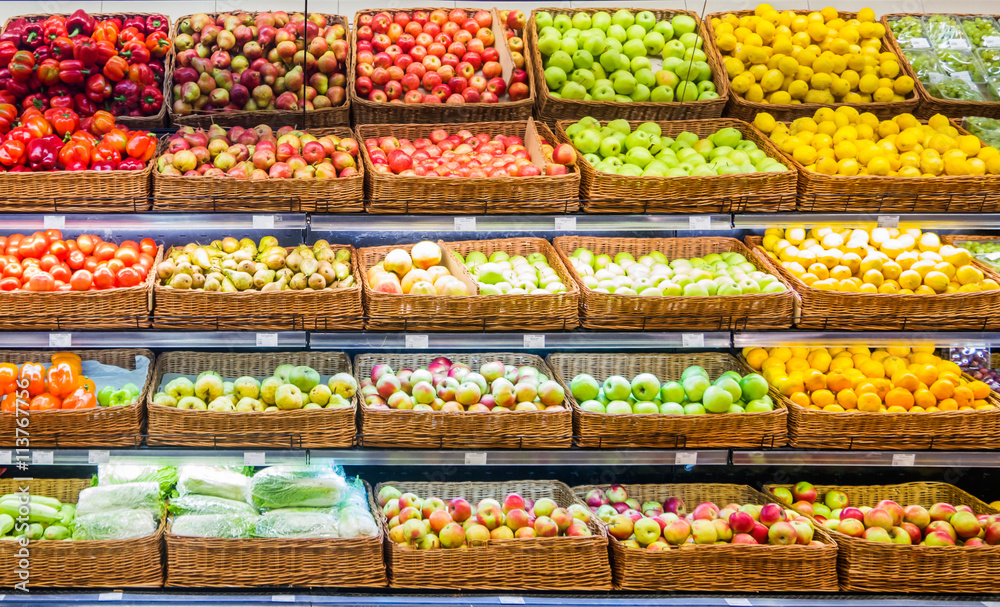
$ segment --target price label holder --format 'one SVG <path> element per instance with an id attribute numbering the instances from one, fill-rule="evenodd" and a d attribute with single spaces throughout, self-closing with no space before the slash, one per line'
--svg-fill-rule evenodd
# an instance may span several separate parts
<path id="1" fill-rule="evenodd" d="M 499 596 L 498 599 L 500 604 L 507 605 L 524 605 L 525 603 L 523 597 L 517 596 Z"/>
<path id="2" fill-rule="evenodd" d="M 53 451 L 32 451 L 32 464 L 41 465 L 52 465 L 54 461 L 54 456 Z"/>
<path id="3" fill-rule="evenodd" d="M 733 607 L 752 607 L 752 604 L 750 600 L 745 598 L 726 598 L 725 601 L 728 606 Z"/>
<path id="4" fill-rule="evenodd" d="M 524 348 L 533 349 L 540 349 L 545 348 L 545 335 L 525 334 L 523 337 L 523 344 Z"/>
<path id="5" fill-rule="evenodd" d="M 454 217 L 454 231 L 476 231 L 476 217 Z"/>
<path id="6" fill-rule="evenodd" d="M 970 48 L 968 42 L 962 39 L 950 39 L 947 43 L 947 47 L 951 49 L 963 50 L 967 50 Z"/>
<path id="7" fill-rule="evenodd" d="M 892 466 L 912 467 L 915 463 L 915 454 L 911 453 L 894 453 L 892 459 Z"/>
<path id="8" fill-rule="evenodd" d="M 256 333 L 256 347 L 278 347 L 278 333 Z"/>
<path id="9" fill-rule="evenodd" d="M 898 228 L 899 224 L 899 215 L 888 215 L 886 216 L 877 216 L 877 227 L 884 228 Z"/>
<path id="10" fill-rule="evenodd" d="M 0 451 L 0 465 L 10 465 L 12 462 L 12 451 Z"/>
<path id="11" fill-rule="evenodd" d="M 993 48 L 1000 47 L 1000 36 L 985 36 L 982 40 L 982 46 L 986 48 Z M 1000 605 L 1000 603 L 997 604 Z"/>
<path id="12" fill-rule="evenodd" d="M 285 603 L 296 603 L 297 599 L 295 595 L 274 595 L 270 598 L 272 602 Z"/>
<path id="13" fill-rule="evenodd" d="M 72 346 L 72 334 L 68 333 L 49 333 L 49 348 L 68 348 Z"/>
<path id="14" fill-rule="evenodd" d="M 123 592 L 109 592 L 107 593 L 100 593 L 98 596 L 98 601 L 119 601 L 123 600 Z"/>
<path id="15" fill-rule="evenodd" d="M 556 217 L 554 220 L 554 227 L 555 231 L 575 231 L 577 228 L 577 217 Z M 514 598 L 520 598 L 519 596 Z"/>
<path id="16" fill-rule="evenodd" d="M 265 466 L 266 455 L 265 452 L 244 452 L 244 466 Z"/>
<path id="17" fill-rule="evenodd" d="M 675 465 L 692 466 L 697 464 L 697 460 L 698 452 L 677 452 L 675 455 Z"/>
<path id="18" fill-rule="evenodd" d="M 691 216 L 689 219 L 689 230 L 711 230 L 711 216 Z"/>
<path id="19" fill-rule="evenodd" d="M 43 217 L 43 225 L 44 229 L 65 229 L 65 216 L 59 215 L 47 215 Z"/>
<path id="20" fill-rule="evenodd" d="M 465 465 L 472 465 L 479 466 L 486 465 L 487 459 L 487 453 L 483 452 L 466 452 L 465 455 Z"/>
<path id="21" fill-rule="evenodd" d="M 697 348 L 704 347 L 705 344 L 704 339 L 704 334 L 697 333 L 695 334 L 682 334 L 682 346 L 686 348 Z"/>
<path id="22" fill-rule="evenodd" d="M 90 450 L 88 454 L 88 464 L 105 464 L 109 462 L 110 458 L 110 452 L 106 450 Z"/>
<path id="23" fill-rule="evenodd" d="M 404 338 L 404 345 L 406 349 L 427 349 L 429 346 L 429 339 L 427 335 L 406 335 Z"/>
<path id="24" fill-rule="evenodd" d="M 927 49 L 931 48 L 930 42 L 925 38 L 914 38 L 909 41 L 909 47 L 912 49 Z"/>
<path id="25" fill-rule="evenodd" d="M 252 227 L 256 230 L 269 230 L 274 228 L 275 222 L 275 217 L 272 215 L 252 215 Z"/>

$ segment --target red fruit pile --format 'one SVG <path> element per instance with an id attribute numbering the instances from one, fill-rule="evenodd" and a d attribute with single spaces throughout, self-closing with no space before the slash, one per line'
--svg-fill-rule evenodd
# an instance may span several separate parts
<path id="1" fill-rule="evenodd" d="M 345 26 L 331 22 L 322 14 L 310 13 L 307 19 L 303 13 L 286 14 L 283 10 L 252 15 L 247 13 L 223 14 L 214 17 L 201 13 L 181 21 L 175 42 L 176 66 L 173 76 L 173 111 L 180 115 L 202 112 L 274 110 L 319 109 L 341 105 L 346 97 L 346 69 L 348 54 Z"/>
<path id="2" fill-rule="evenodd" d="M 104 241 L 97 235 L 82 235 L 75 239 L 64 239 L 60 231 L 52 229 L 26 236 L 21 234 L 0 237 L 0 271 L 3 277 L 0 281 L 0 291 L 82 291 L 132 287 L 142 284 L 153 265 L 158 246 L 147 237 L 139 242 L 125 241 L 118 245 Z"/>
<path id="3" fill-rule="evenodd" d="M 355 92 L 361 97 L 372 101 L 404 103 L 498 103 L 504 96 L 511 101 L 518 101 L 529 97 L 528 76 L 524 69 L 514 69 L 507 83 L 502 77 L 503 71 L 493 29 L 493 17 L 489 11 L 481 10 L 471 16 L 462 9 L 445 10 L 439 9 L 429 13 L 425 11 L 365 14 L 358 18 Z"/>
<path id="4" fill-rule="evenodd" d="M 469 130 L 461 130 L 451 136 L 445 129 L 434 129 L 429 134 L 429 138 L 422 138 L 412 141 L 391 136 L 367 139 L 364 145 L 377 173 L 415 176 L 484 178 L 489 177 L 522 177 L 537 176 L 543 173 L 532 161 L 528 150 L 520 137 L 499 135 L 492 137 L 484 132 L 474 135 Z"/>
<path id="5" fill-rule="evenodd" d="M 116 17 L 99 21 L 81 9 L 68 16 L 58 15 L 14 19 L 0 35 L 0 88 L 5 92 L 1 101 L 25 107 L 72 109 L 82 116 L 89 116 L 101 109 L 119 116 L 153 116 L 159 112 L 163 103 L 164 58 L 170 49 L 169 22 L 164 15 Z"/>

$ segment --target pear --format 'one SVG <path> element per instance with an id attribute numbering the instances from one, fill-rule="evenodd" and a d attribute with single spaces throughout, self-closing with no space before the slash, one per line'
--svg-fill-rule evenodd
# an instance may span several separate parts
<path id="1" fill-rule="evenodd" d="M 308 280 L 305 275 L 301 273 L 296 273 L 289 282 L 289 288 L 293 290 L 302 290 L 308 287 Z"/>
<path id="2" fill-rule="evenodd" d="M 238 290 L 230 280 L 227 276 L 222 282 L 222 292 L 237 292 Z"/>
<path id="3" fill-rule="evenodd" d="M 317 250 L 325 248 L 329 248 L 330 244 L 327 240 L 323 239 L 318 239 L 314 244 L 312 249 Z"/>
<path id="4" fill-rule="evenodd" d="M 264 265 L 273 270 L 278 270 L 284 268 L 286 264 L 286 260 L 285 257 L 277 254 L 268 254 L 263 261 Z"/>
<path id="5" fill-rule="evenodd" d="M 221 250 L 227 253 L 232 253 L 236 252 L 239 248 L 239 241 L 232 237 L 227 237 L 222 240 L 221 246 Z"/>
<path id="6" fill-rule="evenodd" d="M 202 288 L 206 291 L 211 291 L 213 292 L 221 290 L 221 282 L 214 277 L 210 276 L 205 279 L 205 282 Z"/>
<path id="7" fill-rule="evenodd" d="M 285 266 L 289 268 L 294 272 L 298 272 L 303 259 L 302 255 L 298 251 L 294 251 L 285 258 Z"/>
<path id="8" fill-rule="evenodd" d="M 337 286 L 340 288 L 347 288 L 355 285 L 355 280 L 353 276 L 348 276 L 347 278 L 340 281 Z"/>
<path id="9" fill-rule="evenodd" d="M 247 251 L 242 249 L 232 254 L 231 259 L 238 263 L 245 261 L 252 261 L 253 255 Z"/>
<path id="10" fill-rule="evenodd" d="M 187 274 L 180 273 L 173 276 L 170 280 L 167 286 L 171 288 L 185 290 L 191 289 L 193 282 L 192 277 Z"/>
<path id="11" fill-rule="evenodd" d="M 339 261 L 333 264 L 333 270 L 335 271 L 337 279 L 341 280 L 345 279 L 349 276 L 351 276 L 350 266 L 343 262 Z"/>
<path id="12" fill-rule="evenodd" d="M 268 269 L 263 270 L 258 270 L 253 276 L 253 282 L 255 287 L 260 290 L 273 281 L 276 274 L 274 270 Z"/>
<path id="13" fill-rule="evenodd" d="M 283 268 L 277 271 L 276 276 L 279 279 L 283 279 L 287 282 L 294 276 L 294 272 L 288 268 Z"/>
<path id="14" fill-rule="evenodd" d="M 319 263 L 316 259 L 312 258 L 305 258 L 300 266 L 300 271 L 308 277 L 315 274 L 319 267 Z"/>
<path id="15" fill-rule="evenodd" d="M 239 241 L 239 249 L 249 251 L 252 255 L 256 255 L 257 249 L 256 243 L 252 239 L 244 238 Z"/>
<path id="16" fill-rule="evenodd" d="M 159 263 L 156 268 L 157 274 L 160 279 L 169 280 L 174 274 L 176 270 L 175 262 L 170 258 Z"/>
<path id="17" fill-rule="evenodd" d="M 236 270 L 238 265 L 237 261 L 231 258 L 228 258 L 223 260 L 220 264 L 220 270 Z"/>
<path id="18" fill-rule="evenodd" d="M 265 236 L 261 238 L 258 248 L 260 250 L 265 250 L 271 247 L 278 246 L 279 242 L 277 238 L 273 236 Z"/>
<path id="19" fill-rule="evenodd" d="M 320 249 L 314 249 L 315 256 L 317 260 L 322 261 L 328 262 L 332 262 L 336 260 L 336 254 L 332 249 L 326 248 Z"/>
<path id="20" fill-rule="evenodd" d="M 321 290 L 327 287 L 327 282 L 325 278 L 320 274 L 316 273 L 309 276 L 308 281 L 309 288 L 316 290 Z"/>
<path id="21" fill-rule="evenodd" d="M 211 263 L 208 251 L 203 248 L 198 248 L 191 254 L 191 258 L 194 264 L 202 269 L 207 270 L 211 268 Z"/>
<path id="22" fill-rule="evenodd" d="M 274 292 L 284 290 L 287 284 L 287 280 L 284 276 L 277 281 L 268 283 L 261 288 L 261 292 Z"/>
<path id="23" fill-rule="evenodd" d="M 336 253 L 336 260 L 346 263 L 351 260 L 351 254 L 350 250 L 346 249 L 339 249 Z"/>
<path id="24" fill-rule="evenodd" d="M 325 279 L 327 285 L 330 285 L 338 279 L 336 272 L 330 262 L 322 261 L 317 272 Z"/>
<path id="25" fill-rule="evenodd" d="M 257 270 L 255 262 L 251 260 L 244 260 L 239 263 L 237 267 L 237 271 L 245 273 L 252 275 Z"/>
<path id="26" fill-rule="evenodd" d="M 206 277 L 201 273 L 195 273 L 191 276 L 192 282 L 192 289 L 202 289 L 206 281 Z"/>
<path id="27" fill-rule="evenodd" d="M 253 278 L 249 273 L 241 271 L 235 271 L 226 270 L 225 274 L 234 287 L 239 291 L 246 291 L 253 287 Z"/>

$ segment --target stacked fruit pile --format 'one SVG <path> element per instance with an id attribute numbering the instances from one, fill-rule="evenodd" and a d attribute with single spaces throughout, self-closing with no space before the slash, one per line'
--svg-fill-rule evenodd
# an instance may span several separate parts
<path id="1" fill-rule="evenodd" d="M 387 254 L 384 259 L 369 269 L 367 274 L 368 286 L 378 293 L 420 295 L 449 295 L 460 296 L 469 295 L 469 288 L 465 283 L 454 276 L 449 268 L 441 264 L 443 252 L 438 244 L 430 241 L 423 241 L 414 245 L 408 253 L 405 249 L 394 249 Z"/>
<path id="2" fill-rule="evenodd" d="M 707 100 L 718 98 L 696 19 L 686 14 L 677 14 L 669 20 L 658 20 L 651 11 L 633 12 L 622 8 L 612 15 L 604 11 L 552 15 L 546 11 L 536 12 L 537 47 L 542 57 L 545 80 L 551 96 L 567 99 L 624 102 L 659 102 Z"/>
<path id="3" fill-rule="evenodd" d="M 0 88 L 4 89 L 3 102 L 25 107 L 72 109 L 81 116 L 90 116 L 104 109 L 117 116 L 156 116 L 163 106 L 164 58 L 170 49 L 169 22 L 164 15 L 113 17 L 99 21 L 80 8 L 69 16 L 59 15 L 20 17 L 9 22 L 0 36 L 0 56 L 4 67 L 0 74 Z"/>
<path id="4" fill-rule="evenodd" d="M 507 365 L 501 361 L 493 361 L 482 364 L 476 373 L 468 365 L 453 362 L 446 357 L 437 357 L 425 368 L 400 370 L 397 374 L 388 364 L 376 364 L 368 377 L 361 382 L 361 392 L 368 407 L 374 409 L 389 409 L 444 412 L 565 411 L 563 404 L 565 395 L 562 387 L 532 366 Z"/>
<path id="5" fill-rule="evenodd" d="M 528 75 L 522 68 L 515 68 L 505 83 L 498 44 L 505 44 L 505 40 L 496 40 L 492 12 L 481 10 L 470 16 L 463 9 L 457 8 L 450 11 L 442 10 L 368 14 L 358 16 L 355 92 L 363 99 L 380 102 L 415 103 L 496 103 L 502 100 L 519 101 L 529 97 Z M 520 10 L 508 14 L 508 25 L 523 25 L 517 21 Z"/>
<path id="6" fill-rule="evenodd" d="M 433 496 L 422 498 L 412 493 L 403 493 L 387 484 L 378 492 L 378 501 L 388 522 L 390 540 L 398 545 L 421 550 L 452 549 L 485 546 L 492 540 L 544 537 L 583 537 L 593 535 L 588 526 L 591 516 L 587 509 L 577 503 L 562 509 L 553 499 L 543 498 L 534 501 L 515 493 L 508 494 L 501 503 L 493 499 L 484 499 L 474 506 L 463 497 L 452 498 L 447 504 L 440 498 Z"/>
<path id="7" fill-rule="evenodd" d="M 1000 545 L 1000 515 L 992 514 L 976 515 L 972 507 L 941 502 L 930 506 L 911 504 L 904 507 L 895 501 L 884 499 L 871 506 L 853 506 L 850 496 L 842 490 L 831 490 L 821 495 L 811 483 L 799 482 L 790 491 L 786 486 L 773 489 L 776 497 L 796 510 L 815 518 L 826 528 L 849 536 L 875 542 L 927 546 L 972 546 Z"/>
<path id="8" fill-rule="evenodd" d="M 861 229 L 823 227 L 806 230 L 802 228 L 766 229 L 761 248 L 771 259 L 807 285 L 820 290 L 865 293 L 934 295 L 944 293 L 966 293 L 997 290 L 1000 286 L 974 264 L 971 254 L 963 248 L 941 243 L 937 234 L 916 229 L 877 228 Z"/>
<path id="9" fill-rule="evenodd" d="M 255 180 L 288 178 L 303 179 L 321 179 L 353 177 L 359 175 L 357 158 L 360 147 L 355 139 L 333 135 L 316 136 L 285 126 L 274 132 L 268 124 L 250 128 L 235 126 L 228 130 L 213 124 L 208 130 L 183 127 L 168 139 L 165 153 L 157 159 L 157 171 L 162 175 L 230 177 Z"/>
<path id="10" fill-rule="evenodd" d="M 935 356 L 933 347 L 916 346 L 912 347 L 899 346 L 873 350 L 863 347 L 851 348 L 801 347 L 745 348 L 743 354 L 749 365 L 762 373 L 769 383 L 795 404 L 814 410 L 833 412 L 864 412 L 915 413 L 945 411 L 991 410 L 996 408 L 988 399 L 992 391 L 985 382 L 965 378 L 959 365 Z"/>
<path id="11" fill-rule="evenodd" d="M 542 294 L 565 293 L 567 289 L 556 272 L 550 265 L 545 255 L 539 252 L 529 254 L 527 257 L 520 255 L 511 256 L 502 251 L 496 251 L 488 256 L 480 251 L 471 251 L 464 257 L 453 251 L 453 255 L 463 262 L 477 282 L 477 287 L 479 295 L 510 294 Z"/>
<path id="12" fill-rule="evenodd" d="M 757 6 L 752 14 L 738 17 L 730 13 L 712 20 L 716 46 L 723 53 L 723 62 L 734 93 L 751 102 L 778 104 L 817 103 L 881 103 L 905 100 L 913 91 L 914 80 L 902 73 L 897 56 L 881 43 L 886 31 L 871 8 L 862 8 L 854 18 L 847 18 L 831 7 L 805 14 L 788 11 L 779 12 L 765 2 Z"/>
<path id="13" fill-rule="evenodd" d="M 107 384 L 98 391 L 94 381 L 83 374 L 81 357 L 70 352 L 59 352 L 50 355 L 50 365 L 46 368 L 42 363 L 26 362 L 19 366 L 11 363 L 0 363 L 0 411 L 11 414 L 20 411 L 19 415 L 28 415 L 23 411 L 73 410 L 130 405 L 140 396 L 140 390 L 135 384 L 127 383 L 119 390 Z"/>
<path id="14" fill-rule="evenodd" d="M 700 503 L 689 514 L 682 499 L 672 496 L 662 502 L 648 501 L 640 505 L 637 499 L 628 497 L 628 490 L 623 485 L 611 485 L 608 490 L 594 489 L 587 493 L 585 500 L 598 517 L 607 522 L 609 534 L 622 542 L 628 549 L 667 550 L 677 546 L 722 544 L 823 545 L 813 538 L 815 529 L 811 519 L 773 503 L 763 505 L 731 503 L 722 508 L 711 502 Z"/>
<path id="15" fill-rule="evenodd" d="M 343 104 L 346 97 L 346 73 L 348 50 L 345 26 L 328 21 L 326 16 L 317 13 L 289 15 L 283 11 L 257 13 L 223 13 L 213 17 L 202 12 L 181 20 L 174 45 L 177 53 L 173 81 L 173 112 L 179 115 L 239 110 L 251 111 L 270 110 L 320 109 Z"/>

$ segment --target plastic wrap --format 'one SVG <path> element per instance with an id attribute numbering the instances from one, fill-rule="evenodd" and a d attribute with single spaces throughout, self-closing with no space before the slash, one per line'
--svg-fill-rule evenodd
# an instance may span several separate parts
<path id="1" fill-rule="evenodd" d="M 192 514 L 176 517 L 172 522 L 170 533 L 175 535 L 193 537 L 244 538 L 251 537 L 257 516 L 244 517 L 236 517 L 231 514 Z"/>
<path id="2" fill-rule="evenodd" d="M 217 514 L 240 518 L 252 518 L 258 515 L 256 508 L 249 503 L 213 496 L 190 494 L 170 499 L 168 507 L 169 513 L 173 516 L 200 515 Z"/>
<path id="3" fill-rule="evenodd" d="M 82 515 L 78 515 L 74 521 L 73 540 L 120 540 L 144 537 L 154 534 L 157 528 L 157 521 L 150 510 L 146 509 L 133 510 L 123 509 L 113 509 Z"/>
<path id="4" fill-rule="evenodd" d="M 258 517 L 254 526 L 254 536 L 260 538 L 334 538 L 339 537 L 338 528 L 338 520 L 336 516 L 327 512 L 311 511 L 296 508 L 294 509 L 280 509 L 272 510 Z"/>
<path id="5" fill-rule="evenodd" d="M 82 490 L 79 495 L 77 506 L 77 517 L 114 510 L 146 510 L 152 518 L 159 519 L 164 511 L 164 504 L 161 497 L 159 484 L 154 482 L 142 482 L 92 487 Z"/>
<path id="6" fill-rule="evenodd" d="M 338 528 L 339 536 L 345 538 L 349 538 L 372 537 L 378 535 L 378 528 L 374 518 L 367 508 L 354 505 L 349 505 L 339 510 L 339 523 Z"/>
<path id="7" fill-rule="evenodd" d="M 343 501 L 347 487 L 342 469 L 338 467 L 315 465 L 307 466 L 276 466 L 264 469 L 255 474 L 252 481 L 252 495 L 254 503 L 263 510 L 268 510 L 298 506 L 307 507 L 322 507 L 335 506 Z"/>
<path id="8" fill-rule="evenodd" d="M 249 502 L 250 494 L 250 478 L 229 468 L 191 465 L 182 467 L 180 471 L 177 489 L 181 496 L 192 494 L 214 496 L 237 501 Z"/>
<path id="9" fill-rule="evenodd" d="M 342 500 L 338 505 L 342 507 L 349 506 L 358 506 L 367 511 L 369 509 L 366 490 L 363 483 L 358 476 L 351 479 L 347 479 L 347 487 Z"/>
<path id="10" fill-rule="evenodd" d="M 161 495 L 166 496 L 178 480 L 178 471 L 176 467 L 165 466 L 124 464 L 106 464 L 98 466 L 98 486 L 143 482 L 155 482 L 159 484 Z"/>

